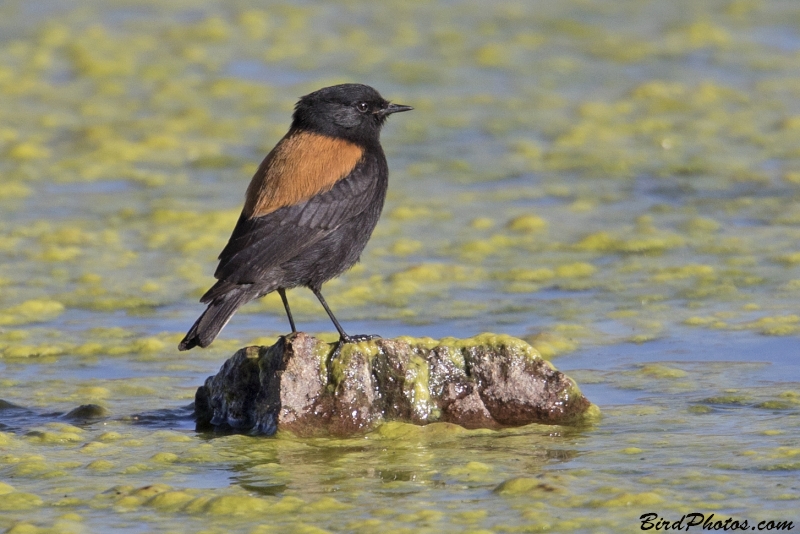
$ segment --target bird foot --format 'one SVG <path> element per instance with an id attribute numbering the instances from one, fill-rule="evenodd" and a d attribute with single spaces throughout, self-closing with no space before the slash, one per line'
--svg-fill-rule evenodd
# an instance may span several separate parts
<path id="1" fill-rule="evenodd" d="M 363 335 L 345 336 L 340 336 L 340 342 L 347 343 L 358 343 L 364 341 L 368 341 L 382 338 L 378 335 L 362 334 Z"/>

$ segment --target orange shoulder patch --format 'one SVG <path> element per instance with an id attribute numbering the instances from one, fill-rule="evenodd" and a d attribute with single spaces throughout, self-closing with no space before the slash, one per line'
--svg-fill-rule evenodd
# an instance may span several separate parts
<path id="1" fill-rule="evenodd" d="M 308 199 L 317 194 L 328 191 L 340 180 L 350 173 L 363 156 L 363 149 L 351 142 L 315 133 L 299 131 L 290 131 L 266 157 L 253 177 L 247 190 L 243 214 L 249 218 L 266 215 L 282 207 L 293 205 Z"/>

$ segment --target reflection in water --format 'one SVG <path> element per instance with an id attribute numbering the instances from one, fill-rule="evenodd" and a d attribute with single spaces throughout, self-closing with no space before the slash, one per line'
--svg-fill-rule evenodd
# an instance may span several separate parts
<path id="1" fill-rule="evenodd" d="M 174 409 L 162 409 L 145 412 L 133 415 L 123 419 L 129 421 L 135 425 L 141 425 L 157 429 L 185 430 L 194 429 L 194 405 L 193 403 L 183 407 Z"/>

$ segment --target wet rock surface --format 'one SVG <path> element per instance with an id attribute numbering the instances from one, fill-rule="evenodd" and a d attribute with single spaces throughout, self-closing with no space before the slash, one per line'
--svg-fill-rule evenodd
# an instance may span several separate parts
<path id="1" fill-rule="evenodd" d="M 486 334 L 463 340 L 449 338 L 441 340 L 405 338 L 381 339 L 346 345 L 334 356 L 335 343 L 327 343 L 303 333 L 281 338 L 271 347 L 252 346 L 241 349 L 224 363 L 218 374 L 208 378 L 196 393 L 195 416 L 199 427 L 211 427 L 269 435 L 281 428 L 302 436 L 327 435 L 349 435 L 367 431 L 382 421 L 394 420 L 423 425 L 435 422 L 450 422 L 469 428 L 497 428 L 535 423 L 558 424 L 575 423 L 592 406 L 573 381 L 539 356 L 535 349 L 523 341 L 509 336 Z"/>

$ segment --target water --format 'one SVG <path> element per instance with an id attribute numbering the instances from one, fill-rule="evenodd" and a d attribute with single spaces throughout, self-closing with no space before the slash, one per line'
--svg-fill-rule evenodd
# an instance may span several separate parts
<path id="1" fill-rule="evenodd" d="M 0 5 L 0 400 L 0 529 L 10 532 L 490 532 L 613 532 L 638 530 L 640 515 L 652 512 L 672 521 L 693 512 L 751 522 L 798 520 L 800 365 L 798 359 L 800 268 L 800 64 L 796 1 L 688 1 L 443 2 L 153 3 L 147 1 L 58 3 L 45 0 Z M 349 333 L 465 338 L 487 330 L 525 338 L 579 383 L 604 417 L 583 427 L 533 426 L 496 432 L 389 424 L 366 436 L 342 440 L 249 437 L 195 432 L 190 407 L 196 388 L 240 346 L 270 342 L 289 327 L 276 294 L 240 311 L 209 350 L 179 353 L 175 346 L 202 309 L 196 300 L 211 283 L 216 259 L 238 216 L 245 187 L 257 164 L 286 130 L 295 99 L 322 86 L 347 81 L 369 83 L 389 99 L 416 108 L 387 122 L 382 139 L 391 170 L 390 189 L 383 217 L 358 266 L 323 290 Z M 332 327 L 309 290 L 288 293 L 297 322 L 303 331 L 331 334 Z"/>

